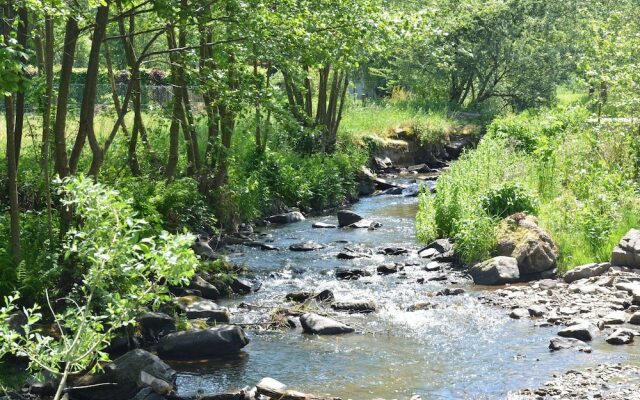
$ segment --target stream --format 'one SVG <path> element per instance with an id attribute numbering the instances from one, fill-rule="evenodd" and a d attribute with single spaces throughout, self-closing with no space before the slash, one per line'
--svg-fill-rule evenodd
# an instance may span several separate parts
<path id="1" fill-rule="evenodd" d="M 539 328 L 530 319 L 514 320 L 509 318 L 507 310 L 483 304 L 480 299 L 488 288 L 477 288 L 468 280 L 457 276 L 446 281 L 428 281 L 442 272 L 427 272 L 421 268 L 429 261 L 419 259 L 416 252 L 421 247 L 415 238 L 415 218 L 418 198 L 386 195 L 364 197 L 350 209 L 366 218 L 382 223 L 382 227 L 374 231 L 363 229 L 311 229 L 314 222 L 337 223 L 335 213 L 284 226 L 271 226 L 260 231 L 262 238 L 282 251 L 269 251 L 237 246 L 229 256 L 232 262 L 247 265 L 263 283 L 259 292 L 219 302 L 230 309 L 233 323 L 253 323 L 267 320 L 270 310 L 282 303 L 288 292 L 332 290 L 338 300 L 373 300 L 379 309 L 373 314 L 346 314 L 325 310 L 331 317 L 356 327 L 356 333 L 336 336 L 316 336 L 304 334 L 299 330 L 268 331 L 245 329 L 251 341 L 239 356 L 200 363 L 173 365 L 179 372 L 177 383 L 180 395 L 220 393 L 254 385 L 265 376 L 277 379 L 293 389 L 309 393 L 356 399 L 407 399 L 416 394 L 425 399 L 486 399 L 503 398 L 523 387 L 537 387 L 557 373 L 573 368 L 593 366 L 606 361 L 626 361 L 631 357 L 638 358 L 637 350 L 615 348 L 601 342 L 592 343 L 594 353 L 588 354 L 569 350 L 552 353 L 548 350 L 549 339 L 556 334 L 557 327 Z M 403 247 L 412 250 L 409 254 L 397 256 L 374 255 L 370 258 L 339 260 L 335 255 L 346 246 L 376 249 L 392 246 Z M 354 281 L 335 280 L 334 271 L 338 267 L 358 267 L 372 270 L 374 275 Z M 402 273 L 383 276 L 374 274 L 376 266 L 389 262 L 408 263 Z M 291 252 L 287 247 L 310 239 L 327 247 L 309 252 Z M 457 296 L 433 296 L 446 287 L 461 287 L 467 292 Z M 419 302 L 433 303 L 433 309 L 407 312 L 407 307 Z M 240 306 L 242 302 L 266 307 L 252 311 Z M 417 283 L 417 278 L 425 278 L 424 284 Z"/>

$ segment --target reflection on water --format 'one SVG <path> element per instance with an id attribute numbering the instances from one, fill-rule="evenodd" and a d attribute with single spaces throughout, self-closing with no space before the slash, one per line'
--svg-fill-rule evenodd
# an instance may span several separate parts
<path id="1" fill-rule="evenodd" d="M 461 296 L 432 296 L 445 285 L 439 282 L 416 283 L 417 278 L 429 275 L 418 266 L 406 268 L 404 274 L 366 277 L 357 281 L 336 281 L 332 270 L 339 266 L 355 266 L 371 269 L 383 262 L 417 260 L 415 255 L 387 257 L 377 255 L 369 259 L 339 260 L 334 256 L 345 246 L 361 245 L 372 248 L 399 246 L 416 249 L 414 226 L 417 199 L 394 196 L 379 196 L 364 199 L 352 207 L 355 212 L 382 223 L 383 227 L 375 231 L 339 229 L 310 229 L 314 221 L 336 223 L 333 214 L 282 227 L 266 229 L 265 233 L 272 235 L 273 245 L 285 250 L 292 243 L 312 240 L 328 246 L 321 251 L 305 253 L 269 252 L 239 247 L 232 258 L 234 262 L 247 264 L 263 281 L 263 288 L 257 293 L 223 302 L 232 312 L 236 323 L 256 322 L 268 318 L 264 309 L 249 311 L 236 307 L 241 302 L 271 306 L 281 303 L 285 294 L 294 291 L 331 289 L 339 300 L 370 299 L 377 303 L 379 311 L 370 315 L 340 315 L 336 318 L 352 325 L 361 333 L 347 335 L 322 337 L 305 335 L 300 332 L 247 332 L 251 340 L 241 356 L 192 364 L 171 364 L 179 371 L 178 386 L 181 394 L 218 393 L 253 385 L 266 375 L 279 380 L 297 390 L 356 399 L 385 398 L 407 398 L 418 393 L 425 399 L 455 399 L 504 398 L 507 393 L 525 386 L 536 387 L 552 377 L 553 373 L 575 367 L 594 365 L 604 360 L 640 359 L 636 354 L 626 355 L 628 350 L 602 346 L 597 342 L 592 354 L 569 351 L 550 353 L 547 349 L 549 339 L 555 332 L 554 328 L 534 328 L 530 320 L 517 321 L 505 318 L 505 311 L 483 305 L 476 299 L 479 292 L 472 290 Z M 431 302 L 434 309 L 407 313 L 405 308 L 417 302 Z"/>

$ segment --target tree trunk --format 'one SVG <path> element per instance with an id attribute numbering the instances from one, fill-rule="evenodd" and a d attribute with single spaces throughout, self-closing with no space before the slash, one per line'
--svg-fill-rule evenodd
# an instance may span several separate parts
<path id="1" fill-rule="evenodd" d="M 190 142 L 192 149 L 195 173 L 198 173 L 201 167 L 197 132 L 196 131 L 189 94 L 186 78 L 185 67 L 184 69 L 185 59 L 181 54 L 180 61 L 177 66 L 179 83 L 182 91 L 182 99 L 184 106 L 184 120 L 187 124 L 186 128 L 189 132 Z M 183 24 L 179 30 L 178 45 L 182 48 L 187 47 L 187 24 Z M 188 0 L 181 0 L 181 8 L 186 14 L 189 10 Z"/>
<path id="2" fill-rule="evenodd" d="M 89 138 L 89 143 L 92 153 L 92 161 L 89 174 L 97 178 L 104 155 L 102 149 L 97 140 L 94 129 L 94 117 L 98 76 L 100 61 L 100 55 L 101 45 L 104 38 L 108 22 L 109 4 L 105 1 L 105 5 L 98 7 L 95 19 L 95 24 L 87 69 L 86 78 L 80 112 L 78 134 L 72 150 L 69 165 L 71 173 L 75 173 L 77 168 L 86 139 Z"/>
<path id="3" fill-rule="evenodd" d="M 13 95 L 9 94 L 4 97 L 6 132 L 6 151 L 7 169 L 10 215 L 11 256 L 15 267 L 19 265 L 21 259 L 20 236 L 20 215 L 17 188 L 17 165 L 15 136 Z M 5 43 L 9 43 L 9 26 L 1 21 L 2 25 L 2 33 Z M 11 10 L 11 4 L 7 3 L 4 7 L 4 15 L 9 19 Z"/>
<path id="4" fill-rule="evenodd" d="M 43 172 L 45 183 L 45 191 L 47 206 L 48 230 L 49 236 L 53 238 L 52 205 L 50 182 L 50 153 L 51 131 L 51 117 L 53 101 L 53 94 L 54 74 L 53 70 L 54 58 L 54 20 L 52 16 L 46 14 L 45 18 L 44 39 L 44 44 L 41 59 L 41 65 L 45 75 L 45 95 L 43 105 L 43 122 L 41 155 Z"/>
<path id="5" fill-rule="evenodd" d="M 16 93 L 14 137 L 15 135 L 15 155 L 16 163 L 19 163 L 24 125 L 25 103 L 25 90 L 20 90 Z M 25 53 L 27 51 L 28 27 L 28 10 L 23 6 L 19 11 L 19 22 L 17 30 L 17 42 Z M 25 58 L 21 60 L 25 65 L 27 61 Z"/>
<path id="6" fill-rule="evenodd" d="M 64 43 L 61 68 L 59 75 L 59 83 L 54 132 L 55 138 L 55 163 L 56 171 L 62 179 L 70 174 L 68 162 L 65 135 L 66 129 L 67 109 L 72 71 L 75 55 L 77 39 L 79 34 L 78 21 L 70 16 L 66 23 Z"/>
<path id="7" fill-rule="evenodd" d="M 327 89 L 330 70 L 331 67 L 328 65 L 323 68 L 319 70 L 318 96 L 318 100 L 316 114 L 316 125 L 326 124 L 327 104 Z"/>
<path id="8" fill-rule="evenodd" d="M 311 82 L 309 75 L 309 68 L 306 64 L 304 67 L 305 76 L 304 80 L 305 92 L 305 112 L 309 120 L 313 117 L 313 96 Z"/>
<path id="9" fill-rule="evenodd" d="M 128 163 L 133 175 L 139 175 L 141 173 L 137 157 L 137 144 L 138 136 L 140 136 L 145 147 L 150 154 L 152 153 L 142 116 L 141 103 L 141 95 L 140 72 L 136 62 L 137 58 L 133 41 L 133 35 L 135 31 L 135 20 L 134 16 L 130 16 L 129 21 L 129 30 L 125 29 L 124 19 L 120 18 L 117 23 L 125 52 L 125 56 L 130 73 L 130 77 L 133 87 L 132 98 L 134 117 L 131 137 L 129 137 L 128 154 Z M 122 8 L 121 1 L 117 0 L 118 13 L 122 13 Z"/>
<path id="10" fill-rule="evenodd" d="M 224 106 L 220 106 L 221 132 L 221 139 L 222 145 L 219 154 L 217 162 L 218 167 L 214 179 L 214 186 L 219 187 L 226 184 L 228 176 L 228 154 L 231 147 L 232 136 L 235 126 L 235 117 L 234 113 L 230 111 L 228 107 Z"/>

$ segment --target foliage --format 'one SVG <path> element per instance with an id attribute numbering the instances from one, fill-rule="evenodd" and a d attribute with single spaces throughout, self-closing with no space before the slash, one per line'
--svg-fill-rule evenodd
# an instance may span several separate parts
<path id="1" fill-rule="evenodd" d="M 507 184 L 491 189 L 482 196 L 479 201 L 482 209 L 489 216 L 493 218 L 504 218 L 517 212 L 524 212 L 530 214 L 536 215 L 538 210 L 537 201 L 527 190 L 520 185 L 511 183 Z"/>
<path id="2" fill-rule="evenodd" d="M 82 276 L 65 297 L 51 301 L 47 295 L 48 308 L 60 335 L 55 337 L 42 333 L 35 326 L 43 320 L 43 311 L 37 304 L 24 310 L 28 322 L 23 328 L 24 332 L 15 331 L 7 322 L 8 315 L 18 311 L 19 294 L 5 298 L 6 304 L 0 311 L 0 353 L 28 357 L 31 371 L 44 370 L 61 377 L 63 387 L 68 374 L 96 367 L 96 361 L 106 357 L 102 350 L 116 329 L 131 324 L 140 307 L 147 306 L 156 307 L 168 298 L 167 286 L 185 283 L 194 271 L 198 261 L 190 248 L 194 238 L 190 235 L 173 235 L 163 231 L 157 235 L 150 231 L 146 221 L 138 219 L 130 204 L 119 196 L 117 192 L 86 178 L 66 178 L 59 186 L 66 206 L 74 208 L 82 224 L 68 231 L 64 244 L 65 258 L 74 260 L 75 270 Z"/>

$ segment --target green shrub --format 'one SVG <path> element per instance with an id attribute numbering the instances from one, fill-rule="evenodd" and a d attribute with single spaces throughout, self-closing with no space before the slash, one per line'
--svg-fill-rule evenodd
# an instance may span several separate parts
<path id="1" fill-rule="evenodd" d="M 454 240 L 456 251 L 462 256 L 462 261 L 468 265 L 490 258 L 496 246 L 496 235 L 495 231 L 496 225 L 496 221 L 489 217 L 478 217 L 462 220 L 457 222 L 455 231 Z"/>
<path id="2" fill-rule="evenodd" d="M 536 215 L 538 210 L 537 199 L 519 184 L 508 183 L 490 190 L 480 198 L 479 202 L 482 209 L 489 216 L 495 218 L 503 218 L 518 212 L 527 212 L 525 213 Z"/>

